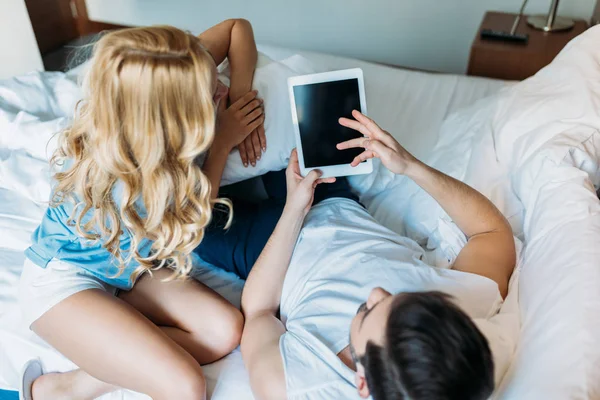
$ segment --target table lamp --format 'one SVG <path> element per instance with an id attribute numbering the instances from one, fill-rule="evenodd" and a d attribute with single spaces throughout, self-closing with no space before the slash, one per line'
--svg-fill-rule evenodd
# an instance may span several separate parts
<path id="1" fill-rule="evenodd" d="M 557 12 L 559 4 L 559 0 L 552 0 L 549 13 L 547 16 L 543 15 L 538 15 L 529 17 L 527 21 L 530 26 L 536 29 L 542 30 L 548 32 L 560 31 L 565 30 L 571 29 L 574 25 L 574 21 L 572 19 L 561 17 L 557 17 Z"/>

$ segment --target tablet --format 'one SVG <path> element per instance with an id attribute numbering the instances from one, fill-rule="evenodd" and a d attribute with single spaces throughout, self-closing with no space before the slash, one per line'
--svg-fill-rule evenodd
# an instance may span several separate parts
<path id="1" fill-rule="evenodd" d="M 365 97 L 363 73 L 361 69 L 352 69 L 292 77 L 288 79 L 288 84 L 292 116 L 301 173 L 305 177 L 312 169 L 320 169 L 323 173 L 323 177 L 337 177 L 361 174 L 366 174 L 372 172 L 372 160 L 368 160 L 355 167 L 350 165 L 353 159 L 365 150 L 361 148 L 340 150 L 335 147 L 338 143 L 363 136 L 360 132 L 341 126 L 338 121 L 340 117 L 353 118 L 351 114 L 354 109 L 366 114 L 366 101 Z"/>

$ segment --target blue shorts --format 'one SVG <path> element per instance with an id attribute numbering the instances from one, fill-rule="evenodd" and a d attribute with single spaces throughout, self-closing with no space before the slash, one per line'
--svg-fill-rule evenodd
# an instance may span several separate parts
<path id="1" fill-rule="evenodd" d="M 254 202 L 239 198 L 231 197 L 234 213 L 232 224 L 228 230 L 223 229 L 228 218 L 226 207 L 219 205 L 215 206 L 212 222 L 206 230 L 204 239 L 194 251 L 205 261 L 224 270 L 235 273 L 245 280 L 272 233 L 283 211 L 286 198 L 286 183 L 285 170 L 266 173 L 261 178 L 265 188 L 268 198 L 262 201 Z M 350 199 L 358 202 L 358 198 L 351 190 L 346 178 L 338 178 L 334 184 L 325 184 L 317 186 L 313 204 L 317 204 L 325 199 L 337 197 Z M 219 193 L 219 197 L 228 197 L 228 187 L 223 187 Z"/>

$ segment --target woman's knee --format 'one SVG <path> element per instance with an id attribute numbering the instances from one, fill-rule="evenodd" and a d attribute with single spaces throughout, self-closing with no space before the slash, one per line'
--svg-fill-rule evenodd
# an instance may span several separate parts
<path id="1" fill-rule="evenodd" d="M 223 356 L 224 356 L 230 353 L 240 345 L 244 322 L 243 314 L 237 309 L 232 306 L 228 311 L 221 316 L 217 324 L 221 333 L 216 344 L 217 348 L 215 350 Z"/>
<path id="2" fill-rule="evenodd" d="M 195 362 L 188 365 L 180 365 L 176 366 L 169 371 L 173 372 L 166 375 L 161 375 L 160 384 L 150 396 L 157 399 L 168 399 L 197 400 L 206 398 L 206 382 L 200 366 Z"/>

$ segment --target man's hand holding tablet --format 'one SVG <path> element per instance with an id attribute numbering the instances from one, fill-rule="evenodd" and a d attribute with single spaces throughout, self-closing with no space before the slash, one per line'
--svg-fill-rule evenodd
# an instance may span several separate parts
<path id="1" fill-rule="evenodd" d="M 336 144 L 363 137 L 360 133 L 353 129 L 339 124 L 339 117 L 352 118 L 352 110 L 359 110 L 366 114 L 366 102 L 362 69 L 351 69 L 301 76 L 293 77 L 288 80 L 289 93 L 301 176 L 305 176 L 312 170 L 317 169 L 322 172 L 322 178 L 347 176 L 348 175 L 367 174 L 372 172 L 372 161 L 369 159 L 354 166 L 350 164 L 361 154 L 361 150 L 356 148 L 338 149 Z"/>

